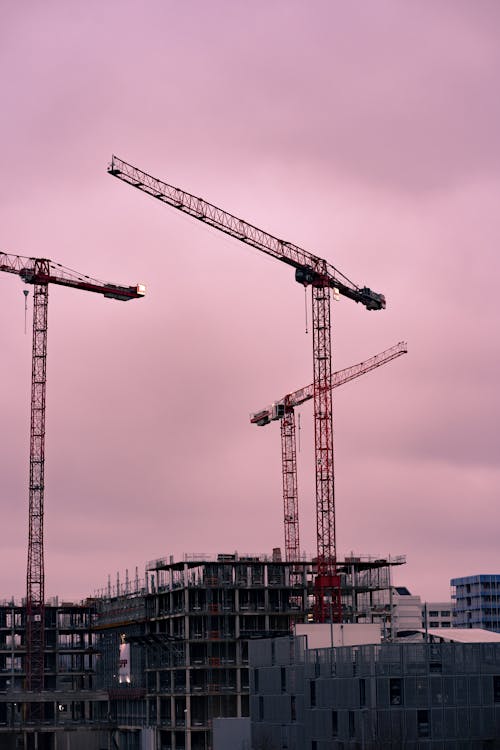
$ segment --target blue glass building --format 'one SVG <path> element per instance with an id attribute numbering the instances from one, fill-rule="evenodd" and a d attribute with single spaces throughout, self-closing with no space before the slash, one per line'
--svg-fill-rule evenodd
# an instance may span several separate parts
<path id="1" fill-rule="evenodd" d="M 453 627 L 468 628 L 482 628 L 500 633 L 500 574 L 487 575 L 485 574 L 452 579 L 450 583 L 452 588 L 453 612 Z"/>

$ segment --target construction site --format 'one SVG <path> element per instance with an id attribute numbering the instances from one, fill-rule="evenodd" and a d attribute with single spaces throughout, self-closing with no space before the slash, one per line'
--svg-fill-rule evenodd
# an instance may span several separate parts
<path id="1" fill-rule="evenodd" d="M 146 578 L 111 586 L 83 604 L 55 603 L 45 607 L 45 640 L 44 689 L 37 691 L 27 691 L 26 607 L 5 602 L 0 609 L 0 746 L 7 748 L 126 748 L 132 750 L 149 747 L 164 750 L 208 750 L 211 746 L 212 719 L 249 717 L 249 688 L 248 642 L 267 637 L 289 636 L 296 624 L 310 622 L 314 612 L 314 583 L 317 567 L 312 561 L 283 562 L 278 548 L 271 555 L 251 554 L 186 555 L 182 561 L 159 559 L 148 563 Z M 354 556 L 338 563 L 345 623 L 377 623 L 389 639 L 391 632 L 391 571 L 405 562 L 404 558 L 372 559 Z"/>
<path id="2" fill-rule="evenodd" d="M 44 498 L 48 285 L 60 285 L 121 301 L 142 299 L 146 291 L 142 283 L 126 286 L 100 281 L 72 271 L 51 260 L 0 254 L 0 271 L 15 274 L 33 288 L 33 324 L 29 485 L 29 526 L 26 598 L 23 602 L 5 602 L 0 608 L 0 745 L 7 750 L 80 750 L 214 750 L 213 721 L 220 718 L 242 719 L 250 715 L 249 643 L 258 638 L 290 637 L 298 624 L 372 624 L 385 640 L 392 640 L 392 570 L 406 561 L 403 557 L 338 556 L 336 537 L 332 390 L 407 353 L 404 341 L 345 370 L 332 371 L 330 303 L 342 296 L 373 312 L 385 309 L 385 296 L 355 284 L 326 260 L 269 234 L 207 202 L 158 179 L 114 156 L 108 174 L 173 208 L 293 268 L 296 283 L 312 290 L 312 381 L 251 415 L 251 423 L 261 427 L 277 420 L 280 424 L 284 546 L 266 554 L 223 551 L 158 559 L 147 564 L 143 580 L 126 578 L 80 602 L 46 601 L 44 554 Z M 313 403 L 316 531 L 316 554 L 305 557 L 300 537 L 295 408 L 309 400 Z"/>

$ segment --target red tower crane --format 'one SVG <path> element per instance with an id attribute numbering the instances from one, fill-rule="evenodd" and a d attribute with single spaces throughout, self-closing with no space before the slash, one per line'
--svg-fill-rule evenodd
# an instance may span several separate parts
<path id="1" fill-rule="evenodd" d="M 317 563 L 317 575 L 315 581 L 315 620 L 324 623 L 328 614 L 338 623 L 342 618 L 340 579 L 337 572 L 335 519 L 333 440 L 332 401 L 330 384 L 332 375 L 331 352 L 330 292 L 332 287 L 342 295 L 365 306 L 369 310 L 385 309 L 385 297 L 366 287 L 358 287 L 327 261 L 291 243 L 278 238 L 191 194 L 154 177 L 113 155 L 108 173 L 157 199 L 295 268 L 295 278 L 298 283 L 312 287 L 314 425 L 315 429 Z"/>
<path id="2" fill-rule="evenodd" d="M 29 530 L 26 587 L 26 690 L 41 691 L 44 686 L 44 662 L 45 640 L 44 636 L 45 612 L 44 536 L 44 479 L 45 445 L 46 371 L 47 341 L 48 284 L 56 284 L 97 293 L 110 298 L 124 301 L 139 298 L 145 295 L 145 287 L 141 285 L 126 287 L 100 281 L 81 275 L 47 259 L 25 257 L 0 253 L 0 271 L 16 274 L 27 284 L 32 284 L 34 290 L 32 360 L 30 441 L 29 504 Z"/>
<path id="3" fill-rule="evenodd" d="M 281 429 L 282 478 L 283 494 L 285 549 L 285 558 L 287 562 L 292 562 L 300 559 L 300 535 L 299 531 L 296 434 L 295 408 L 314 397 L 314 383 L 286 395 L 251 416 L 250 422 L 263 427 L 273 421 L 280 421 Z M 332 375 L 330 387 L 332 390 L 395 359 L 407 352 L 407 343 L 400 342 L 394 346 L 360 363 L 336 372 Z"/>

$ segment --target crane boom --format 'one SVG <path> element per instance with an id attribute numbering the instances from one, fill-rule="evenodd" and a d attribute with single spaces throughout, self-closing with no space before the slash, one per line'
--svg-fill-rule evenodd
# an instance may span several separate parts
<path id="1" fill-rule="evenodd" d="M 154 177 L 114 155 L 107 171 L 112 175 L 171 206 L 285 263 L 296 269 L 296 280 L 303 285 L 326 283 L 331 287 L 338 289 L 339 293 L 363 305 L 371 311 L 385 308 L 385 298 L 382 294 L 376 293 L 367 287 L 358 287 L 336 268 L 319 257 L 294 244 L 278 238 L 204 200 Z"/>
<path id="2" fill-rule="evenodd" d="M 333 421 L 330 383 L 332 374 L 331 349 L 330 288 L 371 310 L 383 310 L 386 305 L 385 296 L 366 287 L 359 287 L 327 261 L 291 243 L 274 236 L 200 198 L 156 178 L 113 155 L 107 172 L 158 200 L 295 268 L 295 280 L 304 286 L 312 285 L 312 317 L 315 449 L 316 469 L 316 503 L 317 575 L 315 581 L 315 620 L 324 623 L 329 611 L 331 620 L 342 622 L 340 578 L 337 574 L 335 516 L 333 439 Z"/>
<path id="3" fill-rule="evenodd" d="M 44 686 L 45 638 L 44 522 L 44 487 L 45 441 L 47 328 L 48 315 L 48 287 L 50 283 L 98 293 L 104 296 L 123 301 L 144 297 L 145 287 L 139 284 L 132 287 L 127 287 L 99 281 L 90 277 L 78 274 L 50 260 L 0 253 L 0 271 L 16 274 L 26 283 L 32 284 L 34 288 L 31 397 L 28 552 L 26 583 L 26 690 L 41 691 Z M 30 720 L 41 720 L 42 704 L 33 702 L 30 711 Z"/>
<path id="4" fill-rule="evenodd" d="M 404 354 L 408 351 L 406 342 L 400 342 L 392 347 L 364 361 L 352 366 L 335 372 L 332 377 L 330 387 L 333 389 L 381 366 Z M 251 415 L 250 422 L 263 427 L 273 421 L 282 419 L 287 411 L 313 398 L 314 394 L 314 384 L 311 384 L 288 394 L 264 408 Z"/>
<path id="5" fill-rule="evenodd" d="M 141 283 L 134 286 L 121 286 L 102 281 L 80 274 L 50 260 L 0 253 L 0 271 L 16 274 L 29 284 L 55 284 L 101 294 L 106 297 L 125 301 L 140 298 L 145 295 L 145 287 Z"/>
<path id="6" fill-rule="evenodd" d="M 250 419 L 251 423 L 263 426 L 279 419 L 281 428 L 282 481 L 284 518 L 285 556 L 286 562 L 292 562 L 300 559 L 300 541 L 298 507 L 298 493 L 296 447 L 295 407 L 313 398 L 314 390 L 312 384 L 306 387 L 292 392 L 270 406 L 254 414 Z M 362 362 L 334 373 L 331 379 L 330 390 L 336 388 L 391 361 L 407 352 L 407 342 L 400 342 L 394 346 Z"/>

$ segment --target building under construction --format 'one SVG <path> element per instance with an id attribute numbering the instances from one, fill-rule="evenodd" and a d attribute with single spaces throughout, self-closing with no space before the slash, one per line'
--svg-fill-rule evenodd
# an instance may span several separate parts
<path id="1" fill-rule="evenodd" d="M 282 562 L 279 549 L 271 555 L 251 554 L 185 555 L 182 560 L 160 559 L 147 564 L 145 580 L 136 579 L 106 589 L 80 605 L 52 602 L 46 609 L 44 690 L 38 693 L 25 691 L 26 661 L 26 608 L 8 602 L 0 607 L 0 747 L 58 750 L 119 748 L 123 750 L 209 750 L 212 746 L 211 728 L 214 717 L 249 717 L 248 642 L 253 639 L 290 634 L 294 624 L 312 619 L 316 566 L 312 561 Z M 388 637 L 391 629 L 391 567 L 405 563 L 404 557 L 379 559 L 351 556 L 339 564 L 345 622 L 378 623 Z"/>

